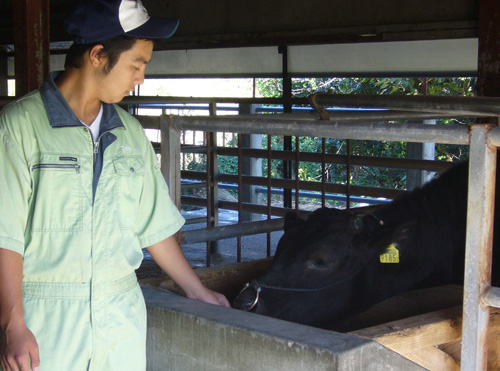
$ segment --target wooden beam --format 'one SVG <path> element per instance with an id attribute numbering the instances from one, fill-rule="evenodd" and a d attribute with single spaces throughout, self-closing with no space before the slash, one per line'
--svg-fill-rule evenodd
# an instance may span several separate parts
<path id="1" fill-rule="evenodd" d="M 49 43 L 50 39 L 49 32 L 49 0 L 13 0 L 14 8 L 14 14 L 15 66 L 16 96 L 22 96 L 35 89 L 40 88 L 49 72 Z"/>
<path id="2" fill-rule="evenodd" d="M 460 341 L 462 329 L 462 307 L 458 306 L 405 319 L 348 333 L 373 340 L 408 358 L 414 362 L 430 370 L 437 370 L 442 371 L 459 369 L 460 351 L 456 343 Z M 488 370 L 498 370 L 499 365 L 497 351 L 500 326 L 500 309 L 491 313 L 488 332 L 490 340 Z M 453 347 L 447 347 L 451 342 Z"/>
<path id="3" fill-rule="evenodd" d="M 269 267 L 272 261 L 272 257 L 263 259 L 246 262 L 235 263 L 212 267 L 195 269 L 195 271 L 204 285 L 211 289 L 225 294 L 229 301 L 232 301 L 243 287 L 246 282 L 249 282 L 263 274 Z M 152 286 L 173 292 L 179 295 L 185 295 L 181 288 L 172 281 L 168 276 L 158 278 L 144 279 L 139 281 L 142 286 Z"/>
<path id="4" fill-rule="evenodd" d="M 477 88 L 478 96 L 500 96 L 500 70 L 498 67 L 500 63 L 500 40 L 498 36 L 500 33 L 500 24 L 499 20 L 500 14 L 500 8 L 497 0 L 479 0 L 479 39 L 478 62 L 478 77 Z"/>

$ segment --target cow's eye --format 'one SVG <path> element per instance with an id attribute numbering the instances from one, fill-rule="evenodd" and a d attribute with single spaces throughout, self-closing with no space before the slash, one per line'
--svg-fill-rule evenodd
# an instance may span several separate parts
<path id="1" fill-rule="evenodd" d="M 310 261 L 310 267 L 313 268 L 324 268 L 328 267 L 328 263 L 325 259 L 321 258 L 315 258 Z"/>

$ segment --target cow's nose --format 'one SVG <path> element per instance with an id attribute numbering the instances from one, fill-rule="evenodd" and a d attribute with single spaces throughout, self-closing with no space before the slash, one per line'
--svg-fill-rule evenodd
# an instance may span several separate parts
<path id="1" fill-rule="evenodd" d="M 242 289 L 237 297 L 234 302 L 233 307 L 239 309 L 247 311 L 251 311 L 255 308 L 258 303 L 261 289 L 260 286 L 252 284 L 247 283 L 243 289 Z"/>

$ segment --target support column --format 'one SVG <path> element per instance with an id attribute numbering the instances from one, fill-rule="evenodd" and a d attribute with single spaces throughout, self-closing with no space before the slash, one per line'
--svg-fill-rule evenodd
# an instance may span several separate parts
<path id="1" fill-rule="evenodd" d="M 0 97 L 4 97 L 8 95 L 8 58 L 5 54 L 4 56 L 0 56 Z"/>
<path id="2" fill-rule="evenodd" d="M 479 33 L 478 68 L 478 84 L 477 86 L 478 96 L 500 96 L 500 70 L 498 67 L 500 64 L 500 21 L 500 8 L 497 0 L 479 0 Z"/>
<path id="3" fill-rule="evenodd" d="M 243 157 L 242 162 L 242 171 L 243 175 L 247 175 L 261 177 L 262 175 L 262 159 Z M 262 196 L 256 192 L 256 186 L 244 184 L 243 187 L 243 203 L 262 204 Z M 243 148 L 251 148 L 262 149 L 262 134 L 240 134 Z M 239 114 L 255 114 L 255 105 L 250 105 L 240 104 L 239 109 Z M 252 221 L 261 220 L 260 215 L 253 213 L 243 212 L 243 221 Z"/>
<path id="4" fill-rule="evenodd" d="M 435 143 L 421 143 L 407 142 L 407 158 L 411 159 L 434 160 L 435 154 Z M 434 172 L 422 170 L 409 169 L 407 172 L 407 190 L 412 190 L 420 187 L 432 179 Z M 424 120 L 422 124 L 432 125 L 436 125 L 436 120 Z"/>
<path id="5" fill-rule="evenodd" d="M 461 360 L 461 370 L 486 370 L 487 362 L 488 339 L 487 332 L 490 310 L 481 297 L 491 285 L 491 269 L 494 215 L 495 173 L 497 153 L 497 148 L 488 143 L 487 135 L 491 128 L 485 125 L 474 125 L 472 129 L 470 147 L 468 201 L 465 270 Z"/>
<path id="6" fill-rule="evenodd" d="M 181 147 L 180 134 L 180 129 L 174 125 L 168 116 L 160 116 L 161 138 L 161 171 L 166 182 L 169 188 L 170 196 L 180 211 L 181 206 L 181 186 L 180 163 L 180 151 Z"/>
<path id="7" fill-rule="evenodd" d="M 282 55 L 282 67 L 283 89 L 283 97 L 284 101 L 283 106 L 283 113 L 292 113 L 292 106 L 291 102 L 292 94 L 292 81 L 288 71 L 288 51 L 287 46 L 280 46 L 279 51 Z M 293 171 L 294 165 L 292 161 L 285 160 L 282 162 L 283 166 L 283 179 L 293 179 Z M 286 208 L 292 208 L 292 189 L 286 188 L 283 191 L 283 206 Z M 284 136 L 283 145 L 283 151 L 287 151 L 291 152 L 293 148 L 292 145 L 292 136 Z"/>
<path id="8" fill-rule="evenodd" d="M 49 14 L 49 0 L 13 0 L 14 18 L 15 64 L 16 96 L 22 96 L 35 89 L 40 88 L 49 72 L 50 55 Z"/>

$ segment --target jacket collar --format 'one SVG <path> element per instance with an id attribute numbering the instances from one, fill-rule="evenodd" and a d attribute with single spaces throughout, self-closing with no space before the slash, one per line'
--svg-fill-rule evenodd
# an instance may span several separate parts
<path id="1" fill-rule="evenodd" d="M 62 95 L 56 85 L 55 81 L 62 71 L 53 72 L 48 76 L 40 90 L 41 96 L 45 106 L 50 124 L 52 128 L 74 127 L 83 126 L 80 120 L 75 115 Z M 103 103 L 103 113 L 100 130 L 102 132 L 107 131 L 124 126 L 114 106 L 115 105 Z"/>

